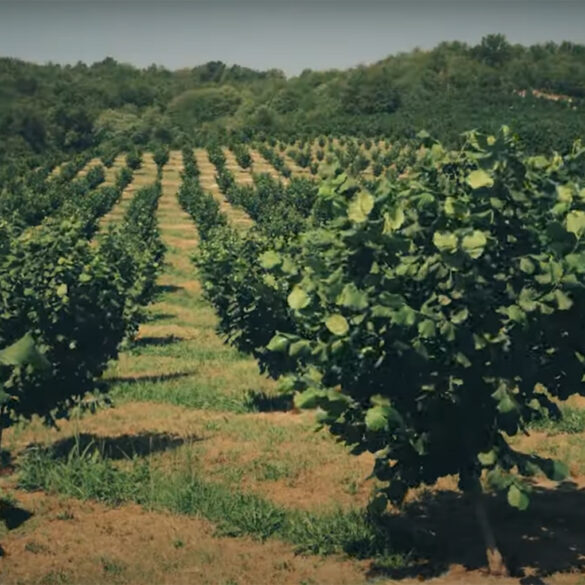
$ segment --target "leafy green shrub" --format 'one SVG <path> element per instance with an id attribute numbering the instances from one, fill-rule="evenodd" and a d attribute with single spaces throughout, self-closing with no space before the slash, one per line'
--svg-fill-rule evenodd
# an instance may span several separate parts
<path id="1" fill-rule="evenodd" d="M 41 374 L 28 367 L 0 368 L 0 381 L 7 396 L 1 410 L 1 425 L 6 426 L 17 417 L 29 418 L 36 413 L 49 421 L 65 415 L 69 401 L 91 390 L 97 377 L 104 371 L 108 361 L 117 355 L 119 345 L 125 337 L 135 332 L 138 323 L 126 319 L 128 294 L 118 267 L 90 245 L 81 235 L 81 224 L 68 221 L 47 223 L 34 230 L 12 237 L 7 250 L 0 260 L 0 299 L 3 310 L 0 316 L 0 347 L 9 345 L 30 332 L 40 351 L 50 363 L 50 371 Z"/>
<path id="2" fill-rule="evenodd" d="M 187 177 L 198 177 L 200 173 L 195 160 L 194 155 L 193 148 L 189 146 L 182 149 L 182 155 L 184 171 L 183 170 L 183 175 Z"/>
<path id="3" fill-rule="evenodd" d="M 227 218 L 220 210 L 219 204 L 213 196 L 204 192 L 199 183 L 196 177 L 186 177 L 183 182 L 179 190 L 178 197 L 180 203 L 185 210 L 194 220 L 196 224 L 200 235 L 202 239 L 207 239 L 212 231 L 217 228 L 227 225 Z"/>
<path id="4" fill-rule="evenodd" d="M 122 191 L 132 182 L 133 175 L 133 171 L 128 167 L 126 166 L 121 168 L 116 177 L 116 188 Z"/>
<path id="5" fill-rule="evenodd" d="M 237 162 L 242 169 L 246 169 L 251 167 L 252 163 L 252 159 L 249 151 L 247 147 L 240 143 L 235 143 L 230 147 L 235 156 Z"/>
<path id="6" fill-rule="evenodd" d="M 101 159 L 103 164 L 106 168 L 110 168 L 113 166 L 118 153 L 117 150 L 111 150 L 101 155 Z"/>
<path id="7" fill-rule="evenodd" d="M 156 277 L 162 264 L 165 248 L 160 238 L 155 214 L 161 193 L 161 186 L 158 182 L 154 185 L 141 188 L 133 198 L 121 225 L 112 227 L 102 238 L 100 248 L 101 252 L 112 265 L 118 267 L 124 285 L 132 302 L 130 306 L 130 314 L 133 315 L 135 305 L 146 305 L 152 298 L 154 294 Z"/>
<path id="8" fill-rule="evenodd" d="M 132 170 L 136 170 L 139 169 L 142 163 L 142 155 L 136 150 L 130 150 L 126 155 L 126 166 Z"/>
<path id="9" fill-rule="evenodd" d="M 323 409 L 322 422 L 357 452 L 376 452 L 375 476 L 386 484 L 385 496 L 400 502 L 410 487 L 434 483 L 440 476 L 458 474 L 461 488 L 474 496 L 478 512 L 484 517 L 479 479 L 483 470 L 491 487 L 506 492 L 510 504 L 521 509 L 528 507 L 530 487 L 521 477 L 541 472 L 552 479 L 561 480 L 567 472 L 563 464 L 514 450 L 506 439 L 524 430 L 528 421 L 559 413 L 550 395 L 562 398 L 583 390 L 585 283 L 585 186 L 583 182 L 584 149 L 577 145 L 567 157 L 525 156 L 506 128 L 496 137 L 468 133 L 465 148 L 451 153 L 421 135 L 427 146 L 404 154 L 415 160 L 411 178 L 382 183 L 375 194 L 363 190 L 343 173 L 321 187 L 317 206 L 330 218 L 324 225 L 300 235 L 300 252 L 275 250 L 261 257 L 276 287 L 287 281 L 288 304 L 296 333 L 285 330 L 274 336 L 267 348 L 294 358 L 296 371 L 291 383 L 301 392 L 296 405 Z M 494 573 L 503 568 L 486 528 L 486 544 L 493 553 L 489 560 Z"/>
<path id="10" fill-rule="evenodd" d="M 275 376 L 290 371 L 287 388 L 299 391 L 297 406 L 321 408 L 321 422 L 356 452 L 376 453 L 375 476 L 386 485 L 378 502 L 401 502 L 409 489 L 455 473 L 462 489 L 473 497 L 488 552 L 488 561 L 493 572 L 505 571 L 480 497 L 482 472 L 491 488 L 505 492 L 511 505 L 524 510 L 529 504 L 530 485 L 522 477 L 540 473 L 559 481 L 568 472 L 563 464 L 512 449 L 507 438 L 523 431 L 530 421 L 561 415 L 552 396 L 562 399 L 582 390 L 584 339 L 581 317 L 585 309 L 585 150 L 578 143 L 568 156 L 526 156 L 506 127 L 496 137 L 468 133 L 463 149 L 450 152 L 423 133 L 409 148 L 393 144 L 391 180 L 375 181 L 376 191 L 371 193 L 339 171 L 321 186 L 309 221 L 298 237 L 266 238 L 252 231 L 244 239 L 234 236 L 210 239 L 198 260 L 208 296 L 220 315 L 220 329 L 235 346 L 256 356 L 262 369 Z M 273 327 L 274 334 L 265 349 L 261 347 Z M 354 143 L 348 143 L 349 160 L 356 152 Z"/>
<path id="11" fill-rule="evenodd" d="M 170 153 L 168 147 L 159 146 L 153 153 L 153 159 L 158 168 L 160 172 L 164 166 L 168 162 Z"/>
<path id="12" fill-rule="evenodd" d="M 94 189 L 98 186 L 105 181 L 105 173 L 103 165 L 97 165 L 92 167 L 91 167 L 87 173 L 85 178 L 87 182 L 88 186 L 90 190 Z"/>

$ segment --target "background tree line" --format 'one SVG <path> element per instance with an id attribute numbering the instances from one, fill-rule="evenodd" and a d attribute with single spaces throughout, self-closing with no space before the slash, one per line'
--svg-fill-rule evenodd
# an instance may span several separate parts
<path id="1" fill-rule="evenodd" d="M 234 134 L 243 139 L 267 135 L 283 138 L 322 134 L 411 137 L 423 128 L 450 145 L 458 140 L 461 132 L 472 127 L 492 132 L 505 122 L 525 138 L 527 149 L 567 148 L 574 138 L 584 135 L 585 119 L 581 112 L 585 99 L 585 46 L 567 42 L 541 44 L 528 47 L 510 44 L 503 35 L 488 35 L 476 47 L 459 42 L 445 42 L 429 51 L 418 50 L 391 56 L 374 64 L 345 70 L 307 71 L 289 79 L 280 70 L 260 71 L 216 61 L 189 69 L 173 71 L 153 65 L 143 70 L 108 58 L 90 65 L 38 65 L 8 58 L 0 59 L 0 159 L 49 153 L 66 156 L 97 146 L 114 149 L 170 143 L 178 147 L 192 141 L 222 140 Z M 532 90 L 543 92 L 535 97 Z"/>

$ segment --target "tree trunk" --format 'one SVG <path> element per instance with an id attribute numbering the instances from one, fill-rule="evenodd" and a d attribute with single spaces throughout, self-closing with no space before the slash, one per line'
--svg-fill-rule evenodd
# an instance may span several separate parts
<path id="1" fill-rule="evenodd" d="M 476 515 L 484 541 L 489 572 L 491 575 L 503 577 L 509 576 L 509 572 L 502 555 L 497 545 L 495 537 L 487 512 L 484 499 L 484 495 L 480 484 L 471 494 L 474 508 Z"/>

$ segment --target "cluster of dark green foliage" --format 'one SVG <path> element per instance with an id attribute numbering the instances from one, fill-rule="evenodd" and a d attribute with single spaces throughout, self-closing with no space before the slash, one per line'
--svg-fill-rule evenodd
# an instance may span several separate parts
<path id="1" fill-rule="evenodd" d="M 249 150 L 245 144 L 238 142 L 233 142 L 230 146 L 230 148 L 234 154 L 237 162 L 242 169 L 246 169 L 251 167 L 252 163 L 252 159 Z"/>
<path id="2" fill-rule="evenodd" d="M 300 167 L 304 168 L 308 168 L 311 164 L 312 160 L 312 156 L 310 150 L 306 149 L 296 149 L 292 148 L 287 151 L 287 153 Z"/>
<path id="3" fill-rule="evenodd" d="M 131 299 L 135 305 L 146 305 L 151 301 L 155 292 L 155 281 L 162 264 L 165 248 L 160 237 L 155 213 L 161 193 L 161 185 L 159 181 L 154 184 L 141 188 L 134 196 L 123 220 L 121 225 L 112 227 L 101 239 L 101 246 L 104 256 L 110 260 L 114 265 L 118 265 Z"/>
<path id="4" fill-rule="evenodd" d="M 110 359 L 116 356 L 119 344 L 135 328 L 135 323 L 123 319 L 127 302 L 127 292 L 117 265 L 91 246 L 83 236 L 80 223 L 66 221 L 48 221 L 38 228 L 20 235 L 10 234 L 10 226 L 4 225 L 10 236 L 10 244 L 0 261 L 0 293 L 3 310 L 0 320 L 0 348 L 9 345 L 30 333 L 50 366 L 49 371 L 38 372 L 26 367 L 0 367 L 0 377 L 3 393 L 0 411 L 0 427 L 5 427 L 18 416 L 28 417 L 38 414 L 50 420 L 66 413 L 55 409 L 67 407 L 69 399 L 81 396 L 93 387 L 96 377 L 102 373 Z"/>
<path id="5" fill-rule="evenodd" d="M 182 148 L 183 172 L 183 177 L 198 177 L 200 173 L 195 159 L 193 150 L 192 146 L 186 146 Z"/>
<path id="6" fill-rule="evenodd" d="M 215 198 L 209 194 L 204 192 L 199 183 L 196 175 L 186 175 L 179 190 L 178 196 L 180 203 L 187 213 L 189 213 L 196 223 L 200 237 L 204 240 L 209 238 L 212 231 L 219 227 L 227 226 L 227 221 L 226 216 L 220 210 L 219 204 Z"/>
<path id="7" fill-rule="evenodd" d="M 162 175 L 162 169 L 167 163 L 169 159 L 170 152 L 168 146 L 160 146 L 154 151 L 153 158 L 154 161 L 157 166 L 157 171 L 160 179 Z"/>
<path id="8" fill-rule="evenodd" d="M 96 231 L 98 219 L 110 209 L 132 177 L 131 171 L 122 168 L 115 187 L 105 187 L 78 201 L 67 201 L 57 214 L 48 217 L 39 225 L 32 228 L 0 218 L 0 303 L 3 309 L 0 322 L 0 431 L 19 418 L 40 415 L 49 423 L 67 414 L 73 403 L 95 388 L 96 379 L 102 374 L 109 360 L 117 356 L 121 343 L 136 333 L 140 317 L 139 307 L 152 299 L 156 275 L 164 250 L 159 238 L 154 214 L 160 194 L 160 185 L 144 188 L 135 195 L 121 227 L 110 230 L 93 245 L 88 239 Z"/>
<path id="9" fill-rule="evenodd" d="M 283 158 L 272 148 L 266 144 L 259 144 L 259 152 L 267 161 L 271 163 L 274 168 L 286 178 L 290 177 L 292 173 L 290 169 L 286 164 Z"/>
<path id="10" fill-rule="evenodd" d="M 290 233 L 296 233 L 302 230 L 306 219 L 310 214 L 317 192 L 317 186 L 312 180 L 294 177 L 287 186 L 266 174 L 254 175 L 254 185 L 243 186 L 233 183 L 225 193 L 229 202 L 244 209 L 257 224 L 259 228 L 264 234 L 274 237 Z"/>
<path id="11" fill-rule="evenodd" d="M 104 168 L 100 165 L 91 168 L 86 175 L 66 182 L 60 173 L 49 179 L 44 171 L 34 171 L 24 176 L 16 178 L 6 185 L 0 193 L 0 217 L 22 228 L 37 225 L 47 218 L 53 216 L 68 217 L 72 211 L 86 214 L 89 222 L 101 215 L 99 207 L 108 206 L 106 210 L 116 201 L 120 193 L 118 189 L 98 188 L 105 178 Z"/>
<path id="12" fill-rule="evenodd" d="M 127 153 L 125 158 L 127 167 L 132 170 L 136 170 L 140 168 L 142 164 L 142 155 L 137 149 L 133 148 Z"/>
<path id="13" fill-rule="evenodd" d="M 214 143 L 207 147 L 207 150 L 210 162 L 215 166 L 217 172 L 215 178 L 218 185 L 223 194 L 227 193 L 229 189 L 236 185 L 235 177 L 231 171 L 227 168 L 225 155 L 221 147 L 215 143 Z"/>
<path id="14" fill-rule="evenodd" d="M 492 132 L 505 123 L 518 130 L 529 152 L 549 147 L 566 151 L 573 139 L 584 134 L 585 124 L 581 111 L 585 97 L 585 46 L 567 42 L 559 44 L 549 43 L 527 47 L 511 44 L 501 35 L 487 35 L 476 47 L 459 42 L 446 42 L 429 51 L 416 50 L 389 57 L 374 64 L 341 71 L 306 71 L 288 80 L 281 71 L 260 72 L 216 62 L 174 72 L 155 66 L 140 70 L 109 58 L 92 65 L 35 65 L 12 59 L 0 59 L 0 160 L 28 156 L 37 166 L 45 155 L 64 157 L 98 146 L 108 153 L 139 147 L 152 149 L 163 143 L 179 148 L 191 140 L 203 144 L 212 138 L 232 142 L 267 136 L 296 137 L 322 134 L 403 137 L 413 137 L 423 127 L 449 145 L 459 144 L 461 132 L 472 127 Z M 556 101 L 546 98 L 546 94 L 565 96 Z"/>

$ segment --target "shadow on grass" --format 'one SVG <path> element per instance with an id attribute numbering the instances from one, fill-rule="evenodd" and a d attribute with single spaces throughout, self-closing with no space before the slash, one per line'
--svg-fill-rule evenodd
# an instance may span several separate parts
<path id="1" fill-rule="evenodd" d="M 150 347 L 162 347 L 171 345 L 185 340 L 179 336 L 171 335 L 167 336 L 149 336 L 141 337 L 135 340 L 132 344 L 133 349 L 137 348 Z"/>
<path id="2" fill-rule="evenodd" d="M 263 391 L 249 390 L 246 396 L 246 402 L 252 411 L 263 412 L 286 412 L 293 409 L 293 393 L 270 395 Z"/>
<path id="3" fill-rule="evenodd" d="M 19 527 L 32 517 L 32 513 L 16 505 L 9 501 L 0 499 L 0 522 L 3 522 L 8 530 L 13 530 Z M 2 556 L 2 550 L 0 546 L 0 556 Z"/>
<path id="4" fill-rule="evenodd" d="M 69 437 L 59 440 L 48 447 L 32 444 L 28 446 L 27 450 L 43 449 L 50 451 L 52 458 L 56 460 L 69 458 L 72 453 L 87 454 L 98 453 L 104 458 L 115 460 L 127 459 L 134 457 L 142 457 L 178 448 L 186 443 L 198 442 L 204 439 L 196 436 L 183 437 L 167 433 L 145 432 L 134 435 L 126 434 L 114 437 L 105 437 L 89 433 L 82 433 L 76 436 Z"/>
<path id="5" fill-rule="evenodd" d="M 169 373 L 170 374 L 150 375 L 144 375 L 121 377 L 114 377 L 101 381 L 102 390 L 104 390 L 116 384 L 120 384 L 121 383 L 129 385 L 145 383 L 154 383 L 170 381 L 189 377 L 197 374 L 198 370 L 190 370 L 192 371 Z"/>
<path id="6" fill-rule="evenodd" d="M 529 509 L 523 512 L 510 507 L 503 496 L 489 496 L 487 503 L 497 540 L 512 575 L 520 579 L 521 585 L 538 585 L 543 583 L 542 579 L 554 573 L 585 572 L 585 490 L 567 481 L 556 489 L 534 488 Z M 465 496 L 455 491 L 430 492 L 418 501 L 407 505 L 402 513 L 391 516 L 388 521 L 392 526 L 391 532 L 406 535 L 406 539 L 412 542 L 418 561 L 396 569 L 374 561 L 368 576 L 372 578 L 384 576 L 396 579 L 417 577 L 423 579 L 438 576 L 453 565 L 459 565 L 469 570 L 486 570 L 485 552 L 473 509 Z M 525 575 L 524 568 L 530 569 L 530 575 Z"/>
<path id="7" fill-rule="evenodd" d="M 155 296 L 157 296 L 166 293 L 172 293 L 177 292 L 184 289 L 182 288 L 184 287 L 173 285 L 156 285 L 154 288 L 154 292 Z"/>
<path id="8" fill-rule="evenodd" d="M 152 314 L 147 316 L 145 320 L 146 323 L 162 321 L 167 320 L 174 319 L 178 316 L 177 315 L 169 313 L 159 313 L 155 314 Z"/>

